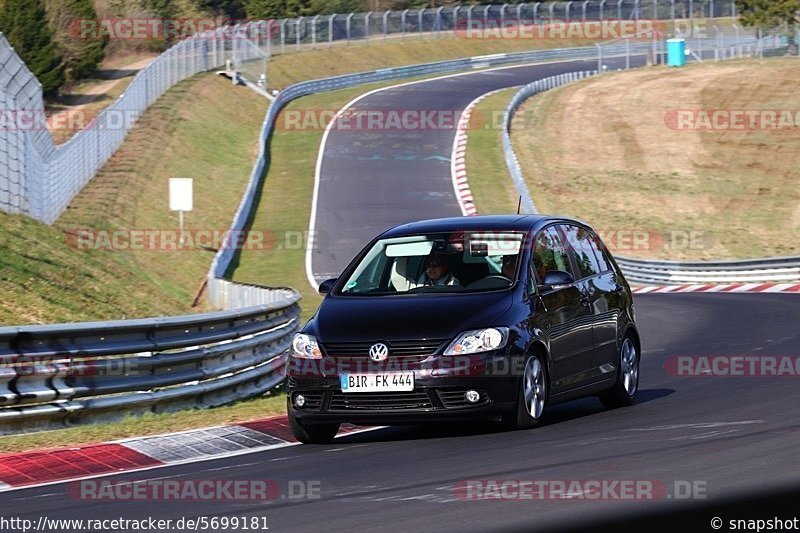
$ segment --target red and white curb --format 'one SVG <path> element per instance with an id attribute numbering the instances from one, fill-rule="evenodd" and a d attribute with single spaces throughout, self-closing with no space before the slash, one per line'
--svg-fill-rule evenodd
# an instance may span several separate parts
<path id="1" fill-rule="evenodd" d="M 474 107 L 485 98 L 500 91 L 496 90 L 482 95 L 469 103 L 460 116 L 451 153 L 451 177 L 458 202 L 463 216 L 474 216 L 478 214 L 468 182 L 465 160 L 468 136 L 467 132 Z"/>
<path id="2" fill-rule="evenodd" d="M 783 293 L 789 293 L 800 294 L 800 283 L 735 283 L 733 284 L 693 284 L 677 285 L 655 286 L 644 286 L 632 287 L 633 294 L 674 293 Z"/>
<path id="3" fill-rule="evenodd" d="M 140 437 L 73 448 L 41 450 L 0 455 L 0 492 L 28 487 L 136 471 L 252 453 L 299 444 L 292 435 L 286 415 L 233 425 L 216 427 L 152 436 Z M 374 430 L 378 428 L 365 428 L 344 424 L 338 435 Z"/>

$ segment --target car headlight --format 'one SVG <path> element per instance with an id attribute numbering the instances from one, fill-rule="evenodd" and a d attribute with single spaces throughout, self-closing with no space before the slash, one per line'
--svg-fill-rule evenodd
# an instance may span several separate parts
<path id="1" fill-rule="evenodd" d="M 495 350 L 504 347 L 508 340 L 508 328 L 504 327 L 495 327 L 468 331 L 460 334 L 445 350 L 444 355 L 456 355 L 471 354 Z"/>
<path id="2" fill-rule="evenodd" d="M 305 359 L 321 359 L 322 354 L 317 341 L 313 336 L 301 333 L 296 333 L 292 342 L 292 356 L 296 358 Z"/>

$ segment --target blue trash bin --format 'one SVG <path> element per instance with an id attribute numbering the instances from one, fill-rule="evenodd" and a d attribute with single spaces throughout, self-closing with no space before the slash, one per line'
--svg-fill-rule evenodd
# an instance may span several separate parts
<path id="1" fill-rule="evenodd" d="M 686 43 L 684 38 L 672 38 L 667 40 L 667 65 L 679 67 L 686 65 Z"/>

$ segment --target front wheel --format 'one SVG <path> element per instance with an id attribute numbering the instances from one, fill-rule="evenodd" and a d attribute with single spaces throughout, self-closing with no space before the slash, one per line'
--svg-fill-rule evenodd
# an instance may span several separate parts
<path id="1" fill-rule="evenodd" d="M 289 419 L 291 431 L 296 439 L 303 444 L 328 444 L 333 440 L 339 429 L 340 423 L 310 424 L 304 424 L 293 416 L 289 410 Z"/>
<path id="2" fill-rule="evenodd" d="M 524 371 L 520 383 L 517 395 L 517 407 L 515 412 L 509 413 L 503 417 L 503 425 L 511 429 L 525 429 L 537 426 L 541 420 L 547 396 L 548 383 L 543 363 L 539 356 L 533 355 L 527 359 Z"/>
<path id="3" fill-rule="evenodd" d="M 618 370 L 617 379 L 614 386 L 600 394 L 600 400 L 606 408 L 615 408 L 629 406 L 634 403 L 638 389 L 639 375 L 639 367 L 640 357 L 635 344 L 630 337 L 626 337 L 620 347 L 618 358 Z"/>

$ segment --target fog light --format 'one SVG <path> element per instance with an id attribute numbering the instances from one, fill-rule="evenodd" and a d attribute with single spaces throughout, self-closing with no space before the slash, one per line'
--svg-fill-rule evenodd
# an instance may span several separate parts
<path id="1" fill-rule="evenodd" d="M 480 395 L 478 391 L 474 390 L 468 390 L 465 394 L 465 398 L 467 402 L 472 404 L 477 403 L 480 399 Z"/>
<path id="2" fill-rule="evenodd" d="M 304 396 L 300 394 L 297 394 L 294 398 L 294 403 L 295 407 L 300 408 L 304 407 L 306 400 Z"/>

